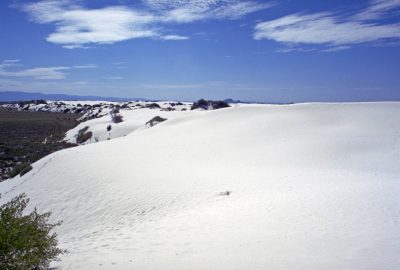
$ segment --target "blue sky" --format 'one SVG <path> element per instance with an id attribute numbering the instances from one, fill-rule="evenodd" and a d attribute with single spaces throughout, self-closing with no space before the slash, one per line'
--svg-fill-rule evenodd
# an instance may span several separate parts
<path id="1" fill-rule="evenodd" d="M 400 0 L 373 0 L 369 1 L 335 0 L 314 1 L 302 0 L 276 0 L 271 1 L 251 0 L 152 0 L 88 1 L 80 0 L 20 1 L 4 0 L 0 5 L 0 91 L 19 91 L 126 97 L 138 97 L 156 99 L 194 100 L 202 97 L 216 99 L 231 98 L 251 101 L 282 102 L 329 101 L 367 101 L 400 100 Z"/>

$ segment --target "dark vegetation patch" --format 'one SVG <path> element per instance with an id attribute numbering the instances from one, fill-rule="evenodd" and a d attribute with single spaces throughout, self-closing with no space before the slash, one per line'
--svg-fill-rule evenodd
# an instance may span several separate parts
<path id="1" fill-rule="evenodd" d="M 177 110 L 173 107 L 168 107 L 161 109 L 161 111 L 173 111 Z"/>
<path id="2" fill-rule="evenodd" d="M 78 133 L 76 137 L 76 142 L 77 144 L 81 144 L 92 138 L 93 133 L 90 131 L 88 131 L 89 127 L 87 126 L 78 131 Z"/>
<path id="3" fill-rule="evenodd" d="M 14 167 L 20 164 L 30 164 L 56 151 L 76 145 L 60 141 L 65 137 L 65 132 L 73 128 L 80 123 L 76 120 L 82 115 L 78 114 L 68 114 L 9 110 L 0 108 L 0 181 L 10 178 L 10 174 Z"/>
<path id="4" fill-rule="evenodd" d="M 160 109 L 161 108 L 159 104 L 155 103 L 149 103 L 151 104 L 147 104 L 146 103 L 145 108 L 156 109 Z"/>
<path id="5" fill-rule="evenodd" d="M 157 116 L 153 118 L 146 123 L 146 125 L 149 125 L 151 127 L 160 123 L 167 120 L 168 119 L 163 118 L 159 116 Z"/>
<path id="6" fill-rule="evenodd" d="M 217 101 L 200 99 L 192 105 L 191 110 L 200 109 L 209 110 L 213 110 L 230 107 L 230 105 L 224 101 Z"/>
<path id="7" fill-rule="evenodd" d="M 117 114 L 120 113 L 120 107 L 121 106 L 117 105 L 113 107 L 112 112 L 113 114 Z"/>
<path id="8" fill-rule="evenodd" d="M 32 169 L 32 166 L 28 163 L 21 163 L 19 164 L 13 168 L 9 175 L 12 178 L 18 175 L 22 176 L 28 172 Z"/>
<path id="9" fill-rule="evenodd" d="M 123 116 L 118 113 L 111 113 L 111 119 L 113 123 L 117 124 L 123 122 Z"/>

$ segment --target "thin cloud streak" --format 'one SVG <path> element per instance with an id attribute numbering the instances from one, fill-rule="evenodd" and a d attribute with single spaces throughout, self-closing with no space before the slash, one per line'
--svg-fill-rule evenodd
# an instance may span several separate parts
<path id="1" fill-rule="evenodd" d="M 371 0 L 371 5 L 364 10 L 354 16 L 354 19 L 361 20 L 361 21 L 370 20 L 374 20 L 387 16 L 391 16 L 399 14 L 400 2 L 400 0 L 373 0 L 372 2 Z M 396 8 L 398 10 L 394 12 L 393 12 Z M 388 14 L 389 11 L 391 11 L 391 14 Z"/>
<path id="2" fill-rule="evenodd" d="M 61 80 L 66 79 L 67 75 L 66 71 L 73 69 L 88 69 L 97 68 L 97 65 L 91 64 L 71 66 L 72 67 L 66 66 L 42 67 L 38 67 L 26 69 L 18 70 L 10 70 L 11 67 L 22 66 L 19 64 L 20 60 L 3 60 L 0 64 L 0 77 L 10 77 L 27 78 L 31 78 L 37 80 Z"/>
<path id="3" fill-rule="evenodd" d="M 3 69 L 0 65 L 0 77 L 24 77 L 31 78 L 39 80 L 57 80 L 66 79 L 66 73 L 62 72 L 71 68 L 68 67 L 61 66 L 59 67 L 42 67 L 27 69 L 16 71 L 7 71 Z"/>
<path id="4" fill-rule="evenodd" d="M 161 39 L 164 40 L 168 40 L 166 41 L 173 40 L 186 40 L 190 39 L 190 37 L 177 35 L 164 35 L 166 36 L 162 36 Z"/>
<path id="5" fill-rule="evenodd" d="M 323 12 L 311 14 L 292 14 L 277 19 L 259 23 L 255 26 L 254 39 L 259 40 L 267 39 L 286 44 L 310 44 L 328 46 L 329 48 L 324 50 L 336 51 L 352 45 L 381 41 L 389 41 L 395 39 L 400 39 L 400 23 L 379 23 L 371 20 L 391 15 L 387 14 L 394 9 L 398 8 L 400 4 L 400 0 L 387 1 L 375 0 L 365 9 L 352 16 L 346 17 L 336 14 L 328 12 Z"/>
<path id="6" fill-rule="evenodd" d="M 79 65 L 73 66 L 73 68 L 80 69 L 90 69 L 97 68 L 98 66 L 94 64 L 87 64 L 85 65 Z"/>

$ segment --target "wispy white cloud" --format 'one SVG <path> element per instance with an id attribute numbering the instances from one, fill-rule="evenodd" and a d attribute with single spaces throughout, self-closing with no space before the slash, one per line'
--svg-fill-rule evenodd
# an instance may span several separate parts
<path id="1" fill-rule="evenodd" d="M 10 59 L 8 60 L 4 60 L 1 62 L 0 63 L 0 71 L 5 68 L 8 67 L 15 66 L 19 65 L 20 60 L 18 59 Z"/>
<path id="2" fill-rule="evenodd" d="M 176 35 L 165 35 L 161 37 L 159 37 L 163 40 L 186 40 L 190 39 L 190 38 L 186 36 Z"/>
<path id="3" fill-rule="evenodd" d="M 86 64 L 84 65 L 77 65 L 73 66 L 73 68 L 82 69 L 90 69 L 97 68 L 98 66 L 94 64 Z"/>
<path id="4" fill-rule="evenodd" d="M 335 52 L 340 51 L 347 50 L 351 48 L 350 46 L 338 46 L 336 47 L 332 47 L 322 50 L 324 52 Z"/>
<path id="5" fill-rule="evenodd" d="M 0 77 L 0 90 L 5 91 L 20 91 L 35 92 L 52 93 L 57 90 L 59 93 L 80 94 L 84 91 L 88 90 L 88 81 L 74 81 L 70 82 L 62 80 L 33 80 L 31 81 L 21 80 L 17 78 L 4 78 Z"/>
<path id="6" fill-rule="evenodd" d="M 225 6 L 221 6 L 209 12 L 210 16 L 214 18 L 225 19 L 239 19 L 251 13 L 253 13 L 263 9 L 269 8 L 273 6 L 274 5 L 272 2 L 268 3 L 258 3 L 251 1 L 235 1 L 230 4 Z"/>
<path id="7" fill-rule="evenodd" d="M 293 47 L 283 47 L 285 48 L 280 48 L 275 51 L 279 53 L 283 53 L 300 52 L 309 52 L 316 51 L 316 49 L 314 48 L 309 48 Z"/>
<path id="8" fill-rule="evenodd" d="M 8 60 L 3 60 L 2 64 L 14 64 L 20 62 L 20 60 L 18 59 L 10 59 Z"/>
<path id="9" fill-rule="evenodd" d="M 35 79 L 44 80 L 52 80 L 65 79 L 66 75 L 66 74 L 62 71 L 70 69 L 67 67 L 45 67 L 41 68 L 38 68 L 26 69 L 18 71 L 10 71 L 0 70 L 0 76 L 9 77 L 30 77 Z"/>
<path id="10" fill-rule="evenodd" d="M 168 22 L 185 23 L 189 23 L 201 20 L 219 19 L 217 20 L 227 19 L 232 20 L 239 19 L 251 13 L 271 7 L 273 4 L 261 4 L 257 2 L 251 1 L 220 0 L 203 1 L 172 1 L 174 8 L 168 10 L 163 16 L 162 20 Z M 163 1 L 152 1 L 159 4 L 166 1 L 162 0 Z"/>
<path id="11" fill-rule="evenodd" d="M 19 60 L 3 60 L 0 64 L 0 77 L 8 77 L 29 78 L 39 80 L 61 80 L 66 78 L 68 74 L 66 72 L 67 70 L 76 69 L 80 69 L 95 68 L 98 66 L 91 64 L 71 66 L 61 66 L 43 67 L 39 67 L 24 69 L 18 68 L 20 69 L 15 70 L 15 67 L 20 66 Z"/>
<path id="12" fill-rule="evenodd" d="M 395 16 L 399 14 L 400 2 L 400 0 L 372 0 L 370 6 L 369 6 L 364 10 L 360 12 L 354 16 L 354 19 L 362 20 L 373 20 L 388 16 Z"/>
<path id="13" fill-rule="evenodd" d="M 87 49 L 91 48 L 90 46 L 86 46 L 77 44 L 71 44 L 69 45 L 63 45 L 62 47 L 66 49 Z"/>
<path id="14" fill-rule="evenodd" d="M 41 67 L 26 69 L 18 70 L 16 71 L 8 69 L 20 61 L 13 60 L 15 61 L 5 60 L 0 63 L 0 77 L 23 77 L 32 78 L 40 80 L 56 80 L 63 79 L 67 76 L 63 71 L 70 69 L 69 67 L 60 66 L 54 67 Z"/>
<path id="15" fill-rule="evenodd" d="M 189 6 L 204 8 L 208 8 L 208 7 L 219 3 L 222 0 L 143 0 L 144 4 L 154 10 L 171 9 L 186 6 L 191 7 Z"/>
<path id="16" fill-rule="evenodd" d="M 66 0 L 44 0 L 37 2 L 32 2 L 21 6 L 22 10 L 28 13 L 33 21 L 40 24 L 51 24 L 55 25 L 55 31 L 47 36 L 46 41 L 58 44 L 68 49 L 87 48 L 91 44 L 110 44 L 131 39 L 148 38 L 167 40 L 184 40 L 190 38 L 177 34 L 164 34 L 165 27 L 170 27 L 174 24 L 189 23 L 201 20 L 224 19 L 238 19 L 248 14 L 272 6 L 268 4 L 261 4 L 255 1 L 223 0 L 174 0 L 170 1 L 164 0 L 143 0 L 142 6 L 137 4 L 135 8 L 126 6 L 110 6 L 102 8 L 90 9 L 83 6 L 82 1 Z"/>
<path id="17" fill-rule="evenodd" d="M 312 44 L 328 46 L 329 48 L 324 50 L 336 51 L 344 48 L 348 48 L 351 45 L 366 43 L 370 42 L 400 39 L 400 23 L 380 23 L 376 21 L 370 21 L 379 17 L 390 16 L 388 12 L 399 7 L 400 0 L 385 1 L 381 0 L 376 0 L 371 2 L 367 8 L 351 16 L 344 17 L 339 14 L 325 12 L 310 14 L 293 14 L 269 21 L 258 23 L 255 27 L 254 39 L 258 40 L 267 39 L 286 44 Z"/>

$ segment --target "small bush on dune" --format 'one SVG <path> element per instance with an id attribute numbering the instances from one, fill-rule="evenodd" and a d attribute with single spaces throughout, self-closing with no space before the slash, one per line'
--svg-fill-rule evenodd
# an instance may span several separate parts
<path id="1" fill-rule="evenodd" d="M 153 118 L 146 123 L 146 125 L 150 125 L 148 126 L 153 127 L 155 125 L 167 120 L 168 119 L 163 118 L 159 116 L 157 116 Z"/>
<path id="2" fill-rule="evenodd" d="M 213 108 L 214 109 L 218 109 L 231 107 L 227 102 L 223 101 L 212 101 L 211 104 Z"/>
<path id="3" fill-rule="evenodd" d="M 230 107 L 230 105 L 224 101 L 217 101 L 200 99 L 192 105 L 191 110 L 200 109 L 209 110 L 213 110 Z"/>
<path id="4" fill-rule="evenodd" d="M 36 209 L 28 215 L 22 215 L 27 206 L 29 201 L 25 194 L 21 194 L 5 204 L 0 206 L 0 269 L 9 270 L 35 270 L 48 269 L 50 262 L 57 260 L 58 256 L 67 251 L 57 247 L 58 243 L 56 234 L 51 232 L 54 227 L 60 225 L 60 222 L 54 223 L 49 223 L 50 213 L 39 214 Z"/>
<path id="5" fill-rule="evenodd" d="M 161 107 L 159 104 L 155 103 L 149 103 L 151 104 L 146 104 L 145 107 L 151 109 L 160 109 Z"/>
<path id="6" fill-rule="evenodd" d="M 120 108 L 118 105 L 116 108 L 115 106 L 112 110 L 112 114 L 118 114 L 120 112 Z"/>
<path id="7" fill-rule="evenodd" d="M 78 144 L 79 144 L 83 143 L 92 138 L 93 133 L 90 130 L 89 132 L 83 133 L 78 135 L 77 139 L 76 139 Z"/>
<path id="8" fill-rule="evenodd" d="M 83 112 L 83 109 L 82 108 L 77 108 L 74 112 L 74 113 L 78 114 Z"/>
<path id="9" fill-rule="evenodd" d="M 79 144 L 83 143 L 90 139 L 92 137 L 93 133 L 90 131 L 88 131 L 89 127 L 87 126 L 78 131 L 78 134 L 76 136 L 76 143 Z"/>
<path id="10" fill-rule="evenodd" d="M 32 171 L 32 167 L 29 163 L 25 163 L 25 165 L 22 170 L 21 170 L 19 174 L 21 175 L 19 176 L 22 176 L 29 172 L 31 169 Z"/>
<path id="11" fill-rule="evenodd" d="M 112 112 L 111 117 L 112 122 L 117 124 L 123 122 L 123 116 L 119 114 L 115 113 L 113 113 Z"/>
<path id="12" fill-rule="evenodd" d="M 202 109 L 206 109 L 204 110 L 208 109 L 208 102 L 206 100 L 202 99 L 199 100 L 192 105 L 191 110 L 197 109 L 201 108 Z"/>

